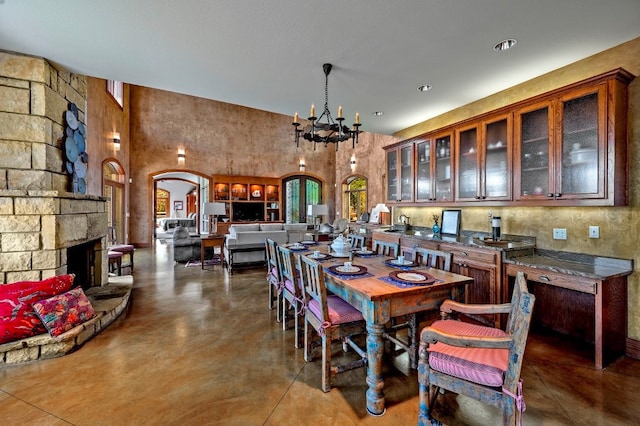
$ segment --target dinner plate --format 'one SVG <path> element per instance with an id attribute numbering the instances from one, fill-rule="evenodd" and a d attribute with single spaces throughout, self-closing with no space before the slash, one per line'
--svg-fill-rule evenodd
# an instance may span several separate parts
<path id="1" fill-rule="evenodd" d="M 302 241 L 299 243 L 306 245 L 312 245 L 317 244 L 313 241 Z"/>
<path id="2" fill-rule="evenodd" d="M 389 276 L 398 281 L 409 284 L 430 284 L 436 281 L 436 278 L 424 272 L 418 271 L 394 271 L 389 273 Z"/>
<path id="3" fill-rule="evenodd" d="M 307 248 L 307 247 L 301 244 L 293 244 L 288 247 L 291 250 L 306 250 Z"/>
<path id="4" fill-rule="evenodd" d="M 343 265 L 337 265 L 327 268 L 331 271 L 337 274 L 342 275 L 361 275 L 367 273 L 367 268 L 363 266 L 355 265 L 351 265 L 350 269 Z"/>

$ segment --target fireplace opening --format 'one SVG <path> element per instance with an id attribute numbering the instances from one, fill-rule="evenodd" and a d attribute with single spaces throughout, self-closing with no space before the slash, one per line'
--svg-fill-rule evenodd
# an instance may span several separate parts
<path id="1" fill-rule="evenodd" d="M 101 262 L 99 256 L 101 249 L 100 239 L 88 242 L 73 246 L 67 249 L 67 273 L 72 273 L 76 275 L 75 284 L 80 284 L 84 291 L 94 286 L 101 286 Z"/>

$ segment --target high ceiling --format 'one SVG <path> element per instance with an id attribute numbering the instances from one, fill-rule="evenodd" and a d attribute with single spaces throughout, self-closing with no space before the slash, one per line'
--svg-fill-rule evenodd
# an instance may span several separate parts
<path id="1" fill-rule="evenodd" d="M 198 96 L 288 115 L 308 116 L 312 101 L 320 113 L 324 104 L 324 76 L 321 65 L 328 61 L 335 66 L 329 77 L 329 106 L 334 117 L 340 104 L 350 125 L 356 111 L 360 113 L 364 131 L 389 134 L 640 36 L 640 0 L 317 0 L 313 2 L 301 0 L 0 0 L 0 49 L 41 56 L 68 69 L 81 74 Z M 492 46 L 506 38 L 518 39 L 515 48 L 498 54 Z M 423 83 L 434 87 L 423 94 L 415 89 Z M 385 112 L 381 117 L 371 116 L 374 111 Z"/>

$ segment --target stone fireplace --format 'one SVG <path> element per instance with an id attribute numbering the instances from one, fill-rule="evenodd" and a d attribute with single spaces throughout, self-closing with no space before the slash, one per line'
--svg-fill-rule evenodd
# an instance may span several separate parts
<path id="1" fill-rule="evenodd" d="M 107 226 L 106 197 L 69 193 L 69 177 L 64 169 L 65 152 L 63 148 L 64 114 L 70 102 L 78 106 L 80 122 L 85 122 L 86 100 L 86 78 L 57 68 L 44 59 L 0 51 L 0 144 L 2 151 L 0 158 L 0 284 L 26 280 L 38 280 L 70 272 L 75 272 L 83 287 L 100 286 L 107 283 L 107 249 L 106 232 Z"/>

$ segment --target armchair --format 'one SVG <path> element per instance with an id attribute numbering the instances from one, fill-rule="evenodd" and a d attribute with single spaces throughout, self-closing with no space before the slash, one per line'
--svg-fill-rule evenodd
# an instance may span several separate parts
<path id="1" fill-rule="evenodd" d="M 436 322 L 422 330 L 419 354 L 418 376 L 419 386 L 419 410 L 418 425 L 431 425 L 431 410 L 439 393 L 439 389 L 444 389 L 476 399 L 483 403 L 495 406 L 502 412 L 502 425 L 514 425 L 516 418 L 516 411 L 520 412 L 520 423 L 525 409 L 520 376 L 524 354 L 535 297 L 528 292 L 526 281 L 522 273 L 518 273 L 514 287 L 511 303 L 496 305 L 468 305 L 448 300 L 440 307 L 444 319 Z M 489 327 L 448 319 L 455 312 L 470 314 L 491 313 L 509 313 L 506 330 Z"/>

